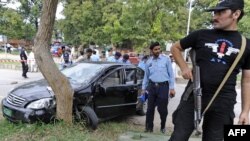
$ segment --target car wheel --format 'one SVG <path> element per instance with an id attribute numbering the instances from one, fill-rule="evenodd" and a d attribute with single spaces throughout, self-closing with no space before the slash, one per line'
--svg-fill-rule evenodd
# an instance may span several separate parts
<path id="1" fill-rule="evenodd" d="M 143 102 L 139 100 L 138 101 L 136 108 L 137 106 L 136 110 L 137 108 L 136 113 L 139 115 L 144 116 L 146 114 L 147 110 L 147 101 L 148 103 L 147 99 L 145 102 Z"/>
<path id="2" fill-rule="evenodd" d="M 98 118 L 96 114 L 92 108 L 88 106 L 85 106 L 81 108 L 80 117 L 81 115 L 81 120 L 85 123 L 86 123 L 87 126 L 92 128 L 93 130 L 97 129 L 98 123 Z"/>

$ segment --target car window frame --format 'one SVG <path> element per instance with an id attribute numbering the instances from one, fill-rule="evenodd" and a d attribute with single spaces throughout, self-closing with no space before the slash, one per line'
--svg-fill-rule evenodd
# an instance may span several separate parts
<path id="1" fill-rule="evenodd" d="M 108 73 L 101 77 L 101 80 L 98 81 L 103 85 L 104 82 L 106 78 L 116 71 L 121 70 L 122 70 L 121 73 L 122 71 L 121 77 L 120 75 L 122 83 L 120 84 L 115 85 L 115 86 L 119 86 L 124 85 L 124 69 L 123 71 L 124 66 L 120 66 L 116 68 Z M 111 67 L 108 69 L 106 70 L 108 71 L 113 68 Z"/>

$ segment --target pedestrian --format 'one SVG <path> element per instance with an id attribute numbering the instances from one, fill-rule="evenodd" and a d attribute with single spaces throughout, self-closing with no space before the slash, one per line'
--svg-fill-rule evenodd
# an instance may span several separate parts
<path id="1" fill-rule="evenodd" d="M 113 58 L 112 62 L 121 63 L 122 61 L 121 55 L 122 56 L 120 52 L 116 51 L 118 52 L 115 52 L 114 59 Z"/>
<path id="2" fill-rule="evenodd" d="M 87 48 L 86 51 L 86 57 L 85 55 L 83 60 L 86 61 L 92 61 L 91 58 L 93 51 L 91 48 Z"/>
<path id="3" fill-rule="evenodd" d="M 61 49 L 62 50 L 61 61 L 62 68 L 64 68 L 70 65 L 71 63 L 72 65 L 72 60 L 70 50 L 66 49 L 66 47 L 64 46 L 62 46 Z"/>
<path id="4" fill-rule="evenodd" d="M 11 46 L 8 42 L 6 46 L 7 48 L 7 53 L 10 53 L 11 55 Z"/>
<path id="5" fill-rule="evenodd" d="M 144 55 L 146 56 L 143 56 L 138 65 L 138 67 L 144 70 L 145 72 L 145 66 L 147 61 L 149 57 L 149 55 Z"/>
<path id="6" fill-rule="evenodd" d="M 108 62 L 113 62 L 115 59 L 113 52 L 113 49 L 111 48 L 107 50 L 109 51 L 106 53 L 106 58 Z"/>
<path id="7" fill-rule="evenodd" d="M 84 58 L 84 51 L 81 50 L 80 52 L 80 56 L 78 56 L 78 57 L 75 61 L 75 63 L 82 61 Z"/>
<path id="8" fill-rule="evenodd" d="M 153 128 L 154 124 L 153 123 L 154 119 L 155 107 L 157 106 L 161 121 L 161 133 L 165 133 L 166 129 L 165 127 L 166 119 L 168 112 L 167 105 L 168 107 L 168 100 L 169 96 L 173 97 L 175 95 L 174 84 L 174 80 L 172 67 L 171 62 L 169 57 L 164 56 L 160 54 L 160 50 L 161 48 L 159 42 L 155 42 L 150 45 L 150 49 L 152 53 L 152 57 L 150 57 L 146 63 L 145 69 L 145 73 L 142 86 L 142 94 L 145 94 L 146 90 L 148 91 L 148 106 L 146 116 L 146 127 L 145 132 L 153 132 Z"/>
<path id="9" fill-rule="evenodd" d="M 38 66 L 37 66 L 34 54 L 33 49 L 34 51 L 34 47 L 32 47 L 32 49 L 28 56 L 28 62 L 30 70 L 30 72 L 37 72 L 38 70 Z"/>
<path id="10" fill-rule="evenodd" d="M 100 61 L 100 57 L 97 53 L 96 50 L 92 50 L 91 61 Z"/>
<path id="11" fill-rule="evenodd" d="M 27 75 L 28 70 L 29 68 L 28 69 L 27 57 L 27 53 L 24 47 L 23 46 L 20 53 L 20 57 L 21 61 L 20 59 L 22 66 L 22 77 L 27 78 L 28 78 Z"/>
<path id="12" fill-rule="evenodd" d="M 129 59 L 129 55 L 128 54 L 124 54 L 122 59 L 122 63 L 128 64 L 132 64 L 131 63 Z"/>
<path id="13" fill-rule="evenodd" d="M 213 29 L 205 29 L 194 31 L 184 38 L 174 44 L 171 48 L 171 52 L 175 60 L 179 66 L 183 77 L 190 80 L 185 90 L 186 91 L 189 87 L 193 78 L 192 70 L 188 66 L 180 52 L 191 47 L 196 53 L 196 63 L 200 68 L 200 74 L 202 93 L 202 107 L 201 111 L 203 112 L 206 107 L 231 66 L 240 50 L 242 45 L 242 39 L 241 35 L 237 30 L 237 24 L 244 14 L 243 10 L 244 8 L 244 0 L 222 0 L 213 8 L 207 10 L 213 12 L 212 21 Z M 224 125 L 230 125 L 234 124 L 234 106 L 236 102 L 236 90 L 235 90 L 237 75 L 242 70 L 241 84 L 242 110 L 239 119 L 239 124 L 249 124 L 250 94 L 249 88 L 250 84 L 250 43 L 248 38 L 246 48 L 244 53 L 233 72 L 228 79 L 209 108 L 204 115 L 202 129 L 203 134 L 202 137 L 202 141 L 222 141 L 224 136 Z M 174 130 L 169 141 L 188 141 L 188 140 L 194 129 L 194 96 L 191 90 L 191 92 L 187 98 L 185 98 L 187 93 L 185 91 L 178 107 L 173 114 Z"/>

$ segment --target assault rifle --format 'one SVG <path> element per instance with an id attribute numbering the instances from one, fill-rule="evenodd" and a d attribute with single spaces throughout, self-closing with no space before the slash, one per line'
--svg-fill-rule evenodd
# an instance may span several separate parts
<path id="1" fill-rule="evenodd" d="M 199 123 L 201 122 L 202 116 L 201 110 L 202 106 L 202 90 L 200 84 L 200 68 L 196 63 L 196 51 L 192 49 L 190 52 L 192 62 L 193 66 L 193 87 L 194 103 L 194 124 L 196 132 L 196 135 L 200 135 L 201 133 L 201 131 L 199 129 Z"/>

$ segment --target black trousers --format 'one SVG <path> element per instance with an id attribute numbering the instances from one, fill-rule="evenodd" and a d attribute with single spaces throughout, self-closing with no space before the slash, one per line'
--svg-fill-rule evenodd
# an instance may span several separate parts
<path id="1" fill-rule="evenodd" d="M 161 122 L 161 129 L 165 128 L 166 119 L 168 112 L 167 106 L 168 106 L 169 88 L 169 84 L 167 83 L 163 85 L 158 85 L 158 86 L 151 84 L 149 84 L 148 89 L 147 89 L 149 93 L 148 96 L 148 106 L 146 116 L 146 129 L 151 130 L 153 130 L 154 123 L 153 125 L 154 118 L 155 108 L 157 106 L 159 114 L 160 114 Z"/>
<path id="2" fill-rule="evenodd" d="M 218 96 L 215 100 L 214 102 L 205 114 L 203 118 L 202 132 L 202 141 L 223 141 L 224 135 L 224 125 L 229 124 L 233 124 L 233 120 L 235 116 L 234 113 L 234 108 L 235 100 L 223 98 Z M 179 105 L 176 110 L 172 115 L 174 127 L 174 132 L 173 132 L 169 141 L 188 141 L 189 138 L 194 130 L 194 98 L 192 93 L 186 101 L 183 100 L 183 96 L 182 98 Z M 204 109 L 210 100 L 212 96 L 206 97 L 206 95 L 202 95 L 202 110 L 205 110 Z M 220 93 L 219 95 L 224 95 Z"/>
<path id="3" fill-rule="evenodd" d="M 22 66 L 22 75 L 23 77 L 27 77 L 28 68 L 28 64 L 23 62 L 21 62 Z"/>

